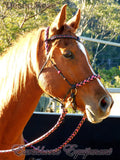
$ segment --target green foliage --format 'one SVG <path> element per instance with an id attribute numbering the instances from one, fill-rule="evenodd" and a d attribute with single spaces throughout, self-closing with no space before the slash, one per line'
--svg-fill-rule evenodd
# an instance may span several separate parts
<path id="1" fill-rule="evenodd" d="M 97 39 L 105 40 L 120 43 L 120 21 L 119 23 L 120 17 L 120 7 L 120 3 L 119 3 L 114 0 L 94 0 L 83 0 L 82 2 L 79 0 L 78 1 L 74 0 L 77 6 L 81 8 L 81 12 L 82 16 L 81 21 L 81 25 L 78 32 L 80 35 Z M 120 70 L 118 68 L 120 65 L 120 47 L 107 46 L 103 44 L 96 43 L 85 41 L 87 42 L 84 42 L 89 54 L 90 54 L 90 59 L 94 69 L 101 74 L 103 79 L 102 80 L 105 86 L 108 87 L 120 87 L 120 83 L 119 74 Z"/>
<path id="2" fill-rule="evenodd" d="M 16 39 L 19 35 L 32 30 L 44 26 L 49 26 L 54 19 L 56 15 L 60 10 L 61 6 L 66 3 L 68 4 L 67 11 L 67 19 L 71 18 L 76 12 L 77 8 L 81 8 L 81 22 L 80 26 L 78 30 L 78 34 L 81 35 L 93 38 L 96 38 L 120 43 L 120 3 L 114 0 L 74 0 L 1 0 L 0 3 L 0 54 L 2 54 Z M 84 42 L 89 53 L 91 61 L 95 70 L 101 74 L 104 79 L 103 83 L 107 86 L 114 87 L 119 87 L 119 77 L 120 77 L 119 73 L 118 66 L 120 66 L 120 48 L 117 47 L 105 46 L 103 44 L 99 44 L 90 42 Z"/>
<path id="3" fill-rule="evenodd" d="M 35 0 L 14 0 L 9 1 L 5 0 L 1 0 L 0 3 L 0 24 L 1 22 L 0 28 L 1 32 L 0 37 L 0 51 L 1 53 L 8 47 L 12 44 L 12 40 L 13 42 L 17 37 L 19 34 L 23 34 L 32 30 L 35 28 L 40 28 L 38 27 L 46 26 L 50 25 L 51 21 L 53 20 L 56 15 L 56 13 L 61 9 L 59 9 L 61 6 L 63 2 L 63 0 L 58 1 L 54 0 L 50 0 L 42 1 L 44 0 L 39 1 Z"/>
<path id="4" fill-rule="evenodd" d="M 104 87 L 111 88 L 120 88 L 120 69 L 115 67 L 110 68 L 112 69 L 106 70 L 104 67 L 102 70 L 98 69 L 98 73 L 101 75 L 102 79 L 102 81 L 101 79 L 102 83 L 106 86 Z"/>

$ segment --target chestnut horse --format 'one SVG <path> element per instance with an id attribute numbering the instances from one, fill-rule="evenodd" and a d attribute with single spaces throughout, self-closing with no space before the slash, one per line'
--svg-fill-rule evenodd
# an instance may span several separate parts
<path id="1" fill-rule="evenodd" d="M 88 55 L 87 51 L 81 42 L 76 37 L 75 33 L 79 25 L 80 19 L 80 9 L 77 13 L 72 19 L 65 23 L 66 17 L 66 5 L 64 5 L 55 20 L 50 27 L 48 33 L 48 38 L 54 38 L 47 40 L 47 49 L 49 58 L 46 62 L 47 57 L 46 53 L 45 40 L 46 28 L 42 28 L 37 31 L 32 32 L 19 39 L 17 43 L 8 50 L 7 53 L 0 58 L 0 150 L 12 148 L 13 144 L 24 144 L 24 140 L 22 134 L 25 127 L 39 101 L 40 97 L 44 92 L 48 94 L 58 98 L 62 101 L 64 98 L 64 103 L 67 103 L 67 100 L 70 95 L 68 91 L 71 87 L 69 83 L 74 84 L 79 84 L 80 81 L 86 80 L 94 74 L 94 79 L 92 82 L 91 80 L 83 86 L 75 88 L 76 90 L 75 98 L 74 100 L 75 108 L 82 111 L 86 113 L 88 120 L 93 123 L 97 123 L 102 121 L 104 119 L 109 115 L 110 111 L 113 101 L 110 95 L 104 87 L 98 78 L 95 74 L 91 66 Z M 2 160 L 23 160 L 25 155 L 18 156 L 13 153 L 1 153 L 0 158 Z M 60 70 L 62 74 L 57 74 L 55 66 Z M 63 74 L 65 76 L 60 76 Z M 66 36 L 66 38 L 62 37 Z"/>

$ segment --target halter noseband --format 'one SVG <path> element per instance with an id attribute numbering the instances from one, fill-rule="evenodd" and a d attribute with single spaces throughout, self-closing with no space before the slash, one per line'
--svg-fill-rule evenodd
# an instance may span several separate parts
<path id="1" fill-rule="evenodd" d="M 91 81 L 98 78 L 100 79 L 101 78 L 100 75 L 94 74 L 96 75 L 93 75 L 82 81 L 74 84 L 71 84 L 69 81 L 58 68 L 50 58 L 49 52 L 49 48 L 48 43 L 49 41 L 53 41 L 57 39 L 66 39 L 66 38 L 70 39 L 74 39 L 79 42 L 81 43 L 80 38 L 78 37 L 73 36 L 69 35 L 55 35 L 50 38 L 48 38 L 49 34 L 49 27 L 47 27 L 45 34 L 45 47 L 47 58 L 46 62 L 45 62 L 40 71 L 38 77 L 38 79 L 40 75 L 48 61 L 49 60 L 57 71 L 58 74 L 69 84 L 71 88 L 68 91 L 63 100 L 63 103 L 71 91 L 71 94 L 69 98 L 68 99 L 69 102 L 72 103 L 73 109 L 75 109 L 74 104 L 75 106 L 75 96 L 77 92 L 77 88 L 82 86 Z"/>

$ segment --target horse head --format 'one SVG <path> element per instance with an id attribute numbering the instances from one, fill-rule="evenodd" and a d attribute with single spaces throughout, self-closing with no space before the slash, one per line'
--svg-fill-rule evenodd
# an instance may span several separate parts
<path id="1" fill-rule="evenodd" d="M 42 30 L 41 34 L 42 42 L 40 42 L 38 52 L 38 57 L 39 71 L 40 71 L 38 79 L 40 88 L 45 92 L 54 97 L 56 97 L 63 101 L 67 104 L 69 102 L 74 103 L 74 108 L 86 113 L 88 120 L 93 123 L 97 123 L 100 122 L 108 116 L 110 112 L 113 102 L 112 98 L 108 92 L 104 87 L 101 82 L 98 75 L 96 75 L 91 66 L 87 50 L 79 39 L 75 34 L 76 31 L 79 25 L 80 19 L 80 10 L 78 10 L 77 14 L 71 19 L 66 23 L 66 5 L 64 5 L 56 18 L 48 30 Z M 42 57 L 41 64 L 40 62 L 41 56 Z"/>

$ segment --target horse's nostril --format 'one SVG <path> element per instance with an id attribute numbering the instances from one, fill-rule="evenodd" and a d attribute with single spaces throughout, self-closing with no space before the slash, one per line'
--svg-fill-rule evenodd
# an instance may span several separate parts
<path id="1" fill-rule="evenodd" d="M 106 107 L 107 103 L 104 98 L 103 100 L 102 98 L 101 105 L 103 108 Z"/>
<path id="2" fill-rule="evenodd" d="M 110 97 L 106 96 L 105 97 L 101 99 L 100 103 L 100 107 L 103 112 L 107 112 L 105 111 L 109 110 L 107 109 L 111 107 L 112 101 Z"/>

